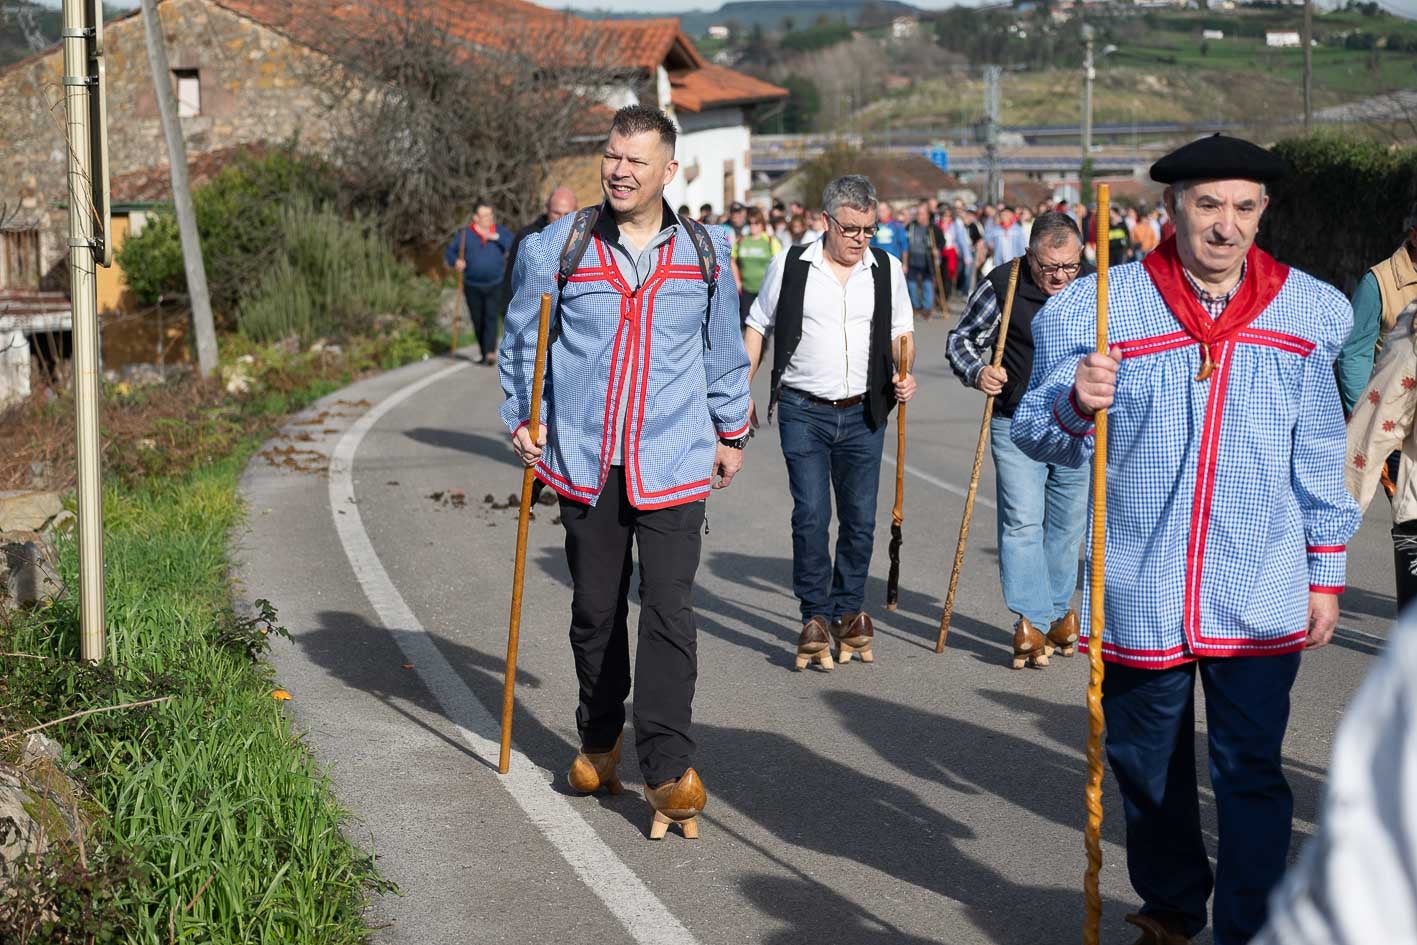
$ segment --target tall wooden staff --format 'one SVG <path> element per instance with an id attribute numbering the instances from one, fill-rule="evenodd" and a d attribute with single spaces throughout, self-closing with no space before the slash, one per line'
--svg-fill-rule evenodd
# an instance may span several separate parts
<path id="1" fill-rule="evenodd" d="M 942 653 L 945 648 L 969 532 L 974 504 L 995 401 L 995 395 L 987 395 L 961 526 L 946 599 L 940 623 L 935 653 Z M 1020 256 L 1012 262 L 1003 311 L 991 367 L 998 368 L 1001 364 L 1022 261 Z"/>
<path id="2" fill-rule="evenodd" d="M 1084 880 L 1086 908 L 1083 936 L 1084 945 L 1099 945 L 1101 906 L 1099 879 L 1102 860 L 1101 849 L 1104 715 L 1102 710 L 1104 606 L 1107 448 L 1107 410 L 1098 410 L 1095 416 L 1093 468 L 1088 652 L 1090 665 L 1090 677 L 1087 692 L 1089 723 L 1087 748 L 1088 778 L 1085 793 L 1087 817 L 1085 836 L 1087 864 Z M 1098 218 L 1097 227 L 1097 352 L 1104 355 L 1108 353 L 1108 284 L 1110 209 L 1110 188 L 1106 183 L 1097 185 Z"/>
<path id="3" fill-rule="evenodd" d="M 940 253 L 943 247 L 935 247 L 934 234 L 939 231 L 933 221 L 930 225 L 932 234 L 931 238 L 933 273 L 937 300 L 944 316 L 948 317 L 949 312 L 945 292 L 945 284 L 943 279 L 940 261 Z M 925 317 L 929 317 L 928 311 Z"/>
<path id="4" fill-rule="evenodd" d="M 525 568 L 525 560 L 534 481 L 534 468 L 529 466 L 524 469 L 519 517 L 505 671 L 498 773 L 505 774 L 509 769 L 512 725 L 514 708 L 514 691 Z M 552 296 L 546 292 L 541 298 L 529 420 L 529 429 L 534 440 L 538 438 Z"/>
<path id="5" fill-rule="evenodd" d="M 898 440 L 897 444 L 895 500 L 892 512 L 891 540 L 889 546 L 889 557 L 890 563 L 886 593 L 886 607 L 888 611 L 895 611 L 897 607 L 900 566 L 900 551 L 903 540 L 904 471 L 906 446 L 906 403 L 901 403 L 897 409 L 897 426 Z M 899 339 L 899 349 L 896 363 L 898 372 L 902 379 L 909 375 L 911 356 L 909 337 L 904 336 Z"/>
<path id="6" fill-rule="evenodd" d="M 464 266 L 458 269 L 458 283 L 455 298 L 455 304 L 452 321 L 450 351 L 450 357 L 455 357 L 457 348 L 458 324 L 464 292 L 463 281 L 465 277 L 465 254 L 466 226 L 460 230 L 458 260 Z"/>

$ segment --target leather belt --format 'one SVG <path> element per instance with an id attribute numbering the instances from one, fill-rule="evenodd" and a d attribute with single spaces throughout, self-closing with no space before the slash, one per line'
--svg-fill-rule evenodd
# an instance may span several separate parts
<path id="1" fill-rule="evenodd" d="M 818 404 L 835 408 L 849 408 L 860 404 L 866 399 L 864 394 L 835 400 L 818 397 L 793 387 L 783 385 L 783 390 L 790 391 L 794 394 L 812 403 Z"/>

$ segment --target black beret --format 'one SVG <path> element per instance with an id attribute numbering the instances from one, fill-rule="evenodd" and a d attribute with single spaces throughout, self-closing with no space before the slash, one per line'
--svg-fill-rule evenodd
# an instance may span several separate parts
<path id="1" fill-rule="evenodd" d="M 1216 133 L 1212 136 L 1192 141 L 1161 158 L 1151 167 L 1150 176 L 1154 181 L 1167 184 L 1192 180 L 1241 179 L 1267 183 L 1280 179 L 1288 173 L 1288 165 L 1283 159 L 1269 151 L 1248 141 Z"/>

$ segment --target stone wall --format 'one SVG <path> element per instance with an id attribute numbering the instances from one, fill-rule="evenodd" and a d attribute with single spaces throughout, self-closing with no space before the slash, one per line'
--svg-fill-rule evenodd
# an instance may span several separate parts
<path id="1" fill-rule="evenodd" d="M 298 137 L 303 148 L 318 152 L 327 146 L 332 132 L 317 83 L 318 72 L 326 68 L 327 59 L 275 32 L 204 0 L 163 0 L 159 6 L 172 70 L 196 70 L 201 88 L 200 115 L 180 119 L 189 156 L 259 141 L 282 142 Z M 62 99 L 62 50 L 55 48 L 0 71 L 0 187 L 0 203 L 21 209 L 20 223 L 35 222 L 40 225 L 46 287 L 68 289 L 63 262 L 66 252 L 66 162 Z M 105 29 L 111 177 L 167 164 L 140 16 L 135 13 L 110 22 Z"/>

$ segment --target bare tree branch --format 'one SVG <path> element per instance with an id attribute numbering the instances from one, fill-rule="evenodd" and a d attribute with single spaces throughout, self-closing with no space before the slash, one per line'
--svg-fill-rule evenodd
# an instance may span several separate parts
<path id="1" fill-rule="evenodd" d="M 422 5 L 406 0 L 401 9 L 369 6 L 359 18 L 345 18 L 344 34 L 333 37 L 335 64 L 317 80 L 337 129 L 332 154 L 349 186 L 347 195 L 354 208 L 376 214 L 390 238 L 400 245 L 426 244 L 442 238 L 464 221 L 474 199 L 489 200 L 506 220 L 528 220 L 537 213 L 555 160 L 572 152 L 577 141 L 599 136 L 608 122 L 606 101 L 640 81 L 638 70 L 617 64 L 616 31 L 591 29 L 586 21 L 560 13 L 523 23 L 508 23 L 480 32 L 475 43 L 459 25 L 439 18 Z"/>

